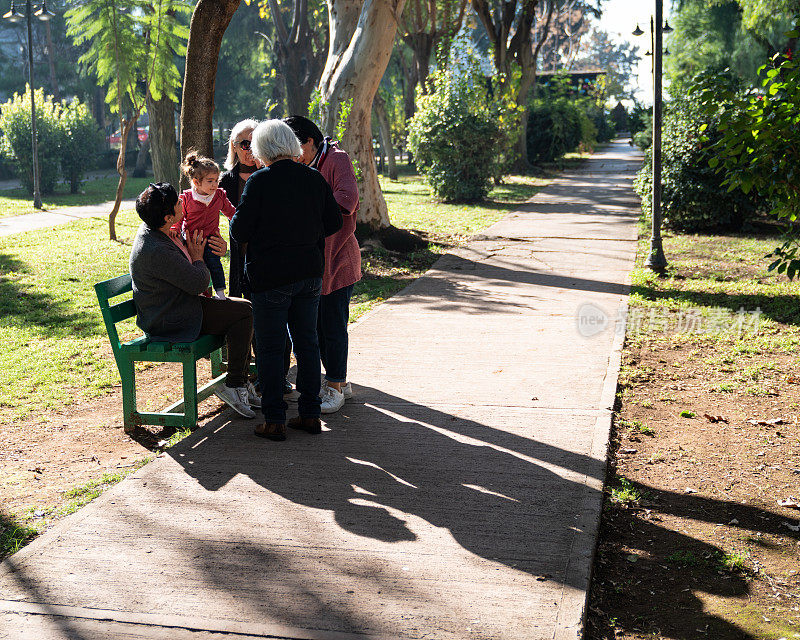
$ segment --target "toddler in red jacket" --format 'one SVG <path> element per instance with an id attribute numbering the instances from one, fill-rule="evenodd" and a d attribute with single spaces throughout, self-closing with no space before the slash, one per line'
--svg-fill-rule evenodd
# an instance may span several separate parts
<path id="1" fill-rule="evenodd" d="M 216 162 L 200 155 L 195 151 L 190 151 L 186 156 L 181 168 L 183 172 L 191 181 L 191 188 L 184 191 L 179 196 L 184 214 L 180 227 L 174 226 L 170 231 L 176 235 L 180 233 L 185 237 L 192 235 L 196 230 L 200 230 L 205 238 L 219 234 L 219 217 L 221 213 L 230 220 L 235 212 L 235 208 L 228 199 L 224 189 L 219 188 L 220 169 Z M 203 255 L 203 259 L 211 274 L 212 284 L 217 298 L 225 300 L 225 276 L 220 257 L 214 254 L 207 245 Z"/>

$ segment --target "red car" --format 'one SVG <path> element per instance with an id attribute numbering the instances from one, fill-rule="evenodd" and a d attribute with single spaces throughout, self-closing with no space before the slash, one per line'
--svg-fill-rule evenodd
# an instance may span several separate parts
<path id="1" fill-rule="evenodd" d="M 117 146 L 121 144 L 121 133 L 118 129 L 117 131 L 106 137 L 107 143 L 111 146 Z M 148 127 L 137 127 L 137 133 L 138 139 L 140 143 L 144 143 L 148 138 Z"/>

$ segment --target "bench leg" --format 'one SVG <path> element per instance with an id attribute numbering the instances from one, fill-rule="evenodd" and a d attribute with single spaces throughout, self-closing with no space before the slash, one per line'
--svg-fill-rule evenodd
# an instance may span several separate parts
<path id="1" fill-rule="evenodd" d="M 134 431 L 136 427 L 141 426 L 141 419 L 138 418 L 135 382 L 135 370 L 133 362 L 128 361 L 120 363 L 120 371 L 123 406 L 124 430 L 128 434 Z"/>
<path id="2" fill-rule="evenodd" d="M 212 377 L 217 377 L 224 372 L 223 364 L 222 349 L 217 349 L 210 354 L 211 364 Z"/>
<path id="3" fill-rule="evenodd" d="M 184 428 L 188 429 L 192 429 L 196 428 L 198 417 L 197 386 L 196 363 L 192 357 L 183 361 L 183 383 L 184 405 Z"/>

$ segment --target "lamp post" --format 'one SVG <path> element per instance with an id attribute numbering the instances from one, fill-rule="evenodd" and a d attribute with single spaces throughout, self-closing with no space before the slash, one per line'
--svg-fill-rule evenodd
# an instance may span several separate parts
<path id="1" fill-rule="evenodd" d="M 31 100 L 32 159 L 33 163 L 33 204 L 36 209 L 43 209 L 40 191 L 40 176 L 38 156 L 33 74 L 32 31 L 31 21 L 32 15 L 43 21 L 49 20 L 54 14 L 48 11 L 44 0 L 38 10 L 33 13 L 30 0 L 26 0 L 26 12 L 24 16 L 16 10 L 13 0 L 10 9 L 2 18 L 12 23 L 18 23 L 25 19 L 27 24 L 28 59 L 28 83 L 30 88 Z"/>
<path id="2" fill-rule="evenodd" d="M 670 33 L 672 29 L 668 24 L 663 22 L 663 0 L 655 0 L 655 15 L 650 18 L 653 85 L 654 90 L 653 111 L 652 157 L 652 227 L 650 252 L 645 266 L 656 272 L 661 272 L 665 270 L 667 262 L 664 254 L 661 233 L 662 216 L 661 205 L 661 166 L 662 162 L 661 145 L 662 113 L 662 81 L 663 33 Z M 637 26 L 632 35 L 639 36 L 645 33 Z"/>

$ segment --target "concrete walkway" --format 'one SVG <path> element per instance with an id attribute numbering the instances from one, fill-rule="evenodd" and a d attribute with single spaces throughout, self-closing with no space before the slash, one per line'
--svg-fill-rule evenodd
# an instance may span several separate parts
<path id="1" fill-rule="evenodd" d="M 234 419 L 227 410 L 168 452 L 0 565 L 0 638 L 274 638 L 348 640 L 368 638 L 534 640 L 580 638 L 601 505 L 607 443 L 622 340 L 614 324 L 624 306 L 635 250 L 637 202 L 630 185 L 640 157 L 625 143 L 614 143 L 595 155 L 580 171 L 561 177 L 529 203 L 490 228 L 464 248 L 442 258 L 429 273 L 352 327 L 350 370 L 356 398 L 330 419 L 321 437 L 292 432 L 284 444 L 252 437 L 253 421 Z"/>
<path id="2" fill-rule="evenodd" d="M 114 200 L 94 205 L 87 205 L 55 208 L 50 210 L 16 216 L 0 217 L 0 237 L 29 231 L 57 226 L 71 222 L 77 219 L 96 217 L 107 218 L 114 205 Z M 125 199 L 121 201 L 120 211 L 133 208 L 135 204 L 135 199 Z"/>

